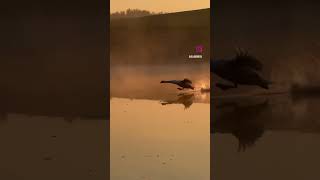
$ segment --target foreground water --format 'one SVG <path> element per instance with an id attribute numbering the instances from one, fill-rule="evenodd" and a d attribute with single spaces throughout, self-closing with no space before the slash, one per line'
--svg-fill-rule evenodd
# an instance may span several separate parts
<path id="1" fill-rule="evenodd" d="M 210 142 L 209 127 L 210 105 L 207 103 L 187 103 L 187 108 L 182 102 L 191 102 L 194 96 L 186 96 L 184 101 L 179 101 L 168 103 L 168 101 L 144 100 L 117 98 L 111 98 L 111 140 L 110 144 L 111 148 L 111 180 L 139 179 L 172 180 L 192 180 L 196 179 L 201 180 L 208 180 L 210 177 Z"/>

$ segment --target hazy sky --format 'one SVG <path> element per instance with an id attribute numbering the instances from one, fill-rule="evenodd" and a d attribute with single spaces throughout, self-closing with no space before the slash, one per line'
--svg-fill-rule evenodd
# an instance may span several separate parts
<path id="1" fill-rule="evenodd" d="M 111 0 L 110 3 L 110 12 L 120 11 L 125 10 L 129 8 L 134 9 L 138 9 L 147 10 L 155 12 L 177 12 L 182 11 L 199 9 L 208 8 L 210 7 L 210 0 Z"/>

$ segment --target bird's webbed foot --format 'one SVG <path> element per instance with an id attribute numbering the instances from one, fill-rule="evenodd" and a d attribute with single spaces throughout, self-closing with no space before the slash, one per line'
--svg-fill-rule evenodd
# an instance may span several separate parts
<path id="1" fill-rule="evenodd" d="M 237 85 L 229 85 L 220 83 L 216 83 L 216 87 L 217 87 L 223 90 L 227 90 L 233 88 L 237 88 Z"/>

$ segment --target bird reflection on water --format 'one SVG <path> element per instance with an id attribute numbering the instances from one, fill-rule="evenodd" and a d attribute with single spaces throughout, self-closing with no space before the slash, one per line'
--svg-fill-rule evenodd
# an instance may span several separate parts
<path id="1" fill-rule="evenodd" d="M 176 104 L 180 104 L 184 105 L 185 109 L 187 109 L 193 104 L 195 96 L 193 93 L 188 93 L 186 94 L 178 94 L 177 97 L 178 95 L 177 99 L 171 100 L 169 100 L 161 102 L 162 105 Z"/>
<path id="2" fill-rule="evenodd" d="M 211 133 L 229 133 L 236 137 L 239 143 L 238 147 L 238 151 L 245 151 L 246 148 L 253 146 L 256 142 L 263 134 L 265 130 L 263 124 L 256 120 L 264 112 L 271 108 L 267 99 L 263 102 L 246 105 L 241 105 L 241 103 L 236 101 L 232 102 L 222 102 L 218 104 L 214 103 L 212 107 L 213 111 L 211 126 Z"/>
<path id="3" fill-rule="evenodd" d="M 299 96 L 299 100 L 293 92 L 284 94 L 272 95 L 251 96 L 223 98 L 212 98 L 211 113 L 211 125 L 210 129 L 212 134 L 232 134 L 238 141 L 238 151 L 244 151 L 248 148 L 253 147 L 258 141 L 263 140 L 263 136 L 268 132 L 292 132 L 318 134 L 320 133 L 320 124 L 318 120 L 319 114 L 318 107 L 320 103 L 318 95 L 316 96 Z"/>
<path id="4" fill-rule="evenodd" d="M 160 103 L 165 106 L 165 105 L 176 104 L 181 104 L 183 105 L 185 109 L 187 109 L 191 107 L 193 103 L 197 103 L 201 102 L 204 103 L 208 103 L 209 97 L 206 95 L 210 93 L 210 89 L 209 91 L 205 90 L 201 90 L 199 91 L 185 92 L 177 94 L 175 97 L 168 98 L 164 100 L 161 100 Z"/>

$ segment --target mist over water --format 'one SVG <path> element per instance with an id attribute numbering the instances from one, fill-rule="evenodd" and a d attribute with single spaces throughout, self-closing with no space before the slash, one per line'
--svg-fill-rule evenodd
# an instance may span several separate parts
<path id="1" fill-rule="evenodd" d="M 171 94 L 178 94 L 184 92 L 188 92 L 187 90 L 183 91 L 177 90 L 178 86 L 171 84 L 160 84 L 160 81 L 165 80 L 181 80 L 185 78 L 191 79 L 195 88 L 195 91 L 200 91 L 201 88 L 210 88 L 210 82 L 209 69 L 207 65 L 200 64 L 196 65 L 180 64 L 174 65 L 161 65 L 149 66 L 145 65 L 129 66 L 117 66 L 112 68 L 111 71 L 112 75 L 111 80 L 112 85 L 110 90 L 111 94 L 111 97 L 139 98 L 152 99 L 159 100 Z M 209 99 L 206 101 L 209 102 Z"/>

